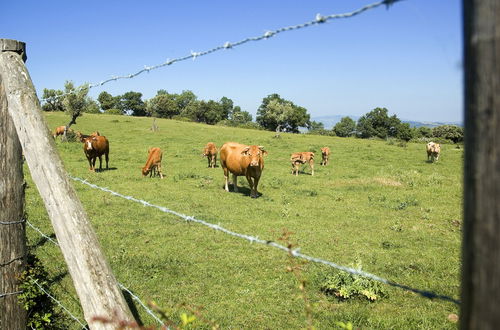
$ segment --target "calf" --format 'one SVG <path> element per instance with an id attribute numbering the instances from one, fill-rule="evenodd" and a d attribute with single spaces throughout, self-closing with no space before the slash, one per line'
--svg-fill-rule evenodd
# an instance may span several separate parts
<path id="1" fill-rule="evenodd" d="M 95 172 L 95 163 L 97 158 L 99 158 L 100 172 L 102 169 L 102 155 L 104 155 L 106 163 L 106 169 L 108 169 L 109 153 L 109 141 L 103 136 L 89 136 L 83 139 L 83 149 L 89 163 L 89 170 Z"/>
<path id="2" fill-rule="evenodd" d="M 145 176 L 149 174 L 149 175 L 154 177 L 158 174 L 159 175 L 161 179 L 163 179 L 163 175 L 161 171 L 161 167 L 162 155 L 163 153 L 161 149 L 157 147 L 153 147 L 155 148 L 150 148 L 148 151 L 148 157 L 147 161 L 145 165 L 142 169 L 142 175 Z"/>
<path id="3" fill-rule="evenodd" d="M 216 145 L 212 142 L 208 142 L 204 148 L 203 152 L 202 157 L 207 157 L 208 163 L 208 167 L 214 168 L 216 167 L 217 155 L 217 150 Z"/>
<path id="4" fill-rule="evenodd" d="M 60 135 L 64 135 L 64 132 L 66 128 L 66 126 L 58 126 L 60 127 L 56 127 L 52 134 L 54 139 L 56 139 L 56 137 Z M 69 128 L 68 127 L 67 132 L 70 132 L 73 131 Z"/>
<path id="5" fill-rule="evenodd" d="M 329 147 L 323 147 L 322 149 L 321 147 L 322 156 L 322 160 L 320 164 L 326 166 L 328 164 L 329 160 L 330 151 Z"/>
<path id="6" fill-rule="evenodd" d="M 311 168 L 311 175 L 314 175 L 314 153 L 312 152 L 297 152 L 291 154 L 291 158 L 290 159 L 292 167 L 292 174 L 298 175 L 300 165 L 303 164 L 308 163 L 310 168 Z"/>
<path id="7" fill-rule="evenodd" d="M 250 194 L 252 198 L 258 197 L 257 187 L 264 167 L 264 161 L 263 156 L 267 154 L 263 146 L 252 145 L 250 146 L 232 142 L 227 142 L 220 148 L 220 162 L 223 169 L 225 180 L 225 190 L 229 192 L 228 184 L 229 172 L 232 173 L 234 191 L 238 192 L 237 181 L 237 176 L 245 176 L 250 186 L 251 192 Z"/>
<path id="8" fill-rule="evenodd" d="M 433 162 L 438 160 L 440 153 L 440 144 L 432 142 L 429 142 L 426 147 L 428 159 L 428 161 Z"/>

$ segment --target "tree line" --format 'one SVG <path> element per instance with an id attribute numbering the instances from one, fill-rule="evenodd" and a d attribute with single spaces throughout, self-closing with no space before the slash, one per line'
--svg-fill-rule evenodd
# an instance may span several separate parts
<path id="1" fill-rule="evenodd" d="M 463 141 L 463 129 L 457 126 L 445 125 L 433 128 L 426 127 L 412 128 L 408 123 L 404 123 L 395 115 L 389 116 L 387 108 L 376 108 L 359 118 L 357 122 L 349 117 L 344 117 L 330 130 L 326 130 L 321 122 L 312 121 L 306 108 L 299 106 L 275 93 L 264 97 L 258 109 L 255 123 L 250 112 L 243 110 L 229 98 L 224 96 L 219 100 L 200 100 L 191 90 L 186 90 L 179 94 L 170 93 L 163 89 L 158 90 L 154 97 L 143 101 L 143 93 L 132 91 L 114 96 L 105 91 L 101 92 L 95 100 L 88 96 L 89 87 L 84 85 L 77 88 L 71 81 L 66 81 L 64 90 L 44 89 L 42 109 L 46 111 L 66 111 L 70 117 L 67 127 L 76 123 L 76 119 L 84 113 L 96 113 L 139 116 L 146 116 L 198 122 L 213 125 L 220 125 L 268 130 L 279 132 L 299 133 L 299 127 L 307 128 L 308 133 L 343 137 L 376 138 L 384 139 L 394 138 L 406 141 L 421 138 L 441 138 L 455 143 Z"/>

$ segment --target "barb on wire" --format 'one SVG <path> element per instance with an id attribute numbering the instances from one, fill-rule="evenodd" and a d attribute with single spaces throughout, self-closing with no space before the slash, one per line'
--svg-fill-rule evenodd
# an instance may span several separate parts
<path id="1" fill-rule="evenodd" d="M 388 8 L 395 3 L 403 0 L 385 0 L 367 5 L 351 12 L 339 14 L 333 14 L 325 16 L 318 14 L 316 15 L 315 19 L 304 23 L 280 28 L 267 31 L 262 35 L 254 37 L 249 37 L 236 42 L 226 42 L 222 45 L 209 49 L 205 51 L 197 52 L 191 50 L 190 55 L 172 59 L 168 59 L 164 62 L 153 66 L 144 66 L 144 68 L 134 73 L 120 76 L 114 76 L 100 82 L 89 84 L 82 88 L 92 88 L 101 86 L 112 81 L 116 81 L 120 79 L 131 79 L 145 72 L 149 72 L 172 64 L 190 59 L 194 60 L 199 57 L 204 56 L 219 51 L 233 48 L 249 42 L 268 39 L 280 33 L 306 28 L 311 26 L 325 23 L 331 20 L 347 18 L 353 17 L 367 11 L 378 7 L 384 5 Z M 73 91 L 45 99 L 41 99 L 41 101 L 45 101 L 58 98 L 78 91 L 78 88 Z"/>
<path id="2" fill-rule="evenodd" d="M 15 261 L 23 259 L 26 255 L 21 255 L 23 256 L 16 257 L 7 262 L 3 263 L 0 264 L 0 267 L 3 267 L 10 264 L 11 263 Z"/>
<path id="3" fill-rule="evenodd" d="M 160 325 L 164 325 L 164 323 L 154 315 L 154 313 L 141 301 L 139 297 L 135 295 L 127 288 L 122 284 L 119 281 L 118 284 L 122 289 L 126 291 L 132 296 L 134 300 L 138 301 L 143 308 L 145 309 L 148 314 L 152 315 L 154 319 L 160 323 Z M 36 227 L 28 221 L 27 222 L 27 223 L 30 227 L 36 231 L 43 237 L 47 239 L 51 242 L 57 246 L 60 246 L 58 242 L 54 240 L 47 235 L 43 233 L 40 229 Z"/>
<path id="4" fill-rule="evenodd" d="M 6 222 L 0 221 L 0 225 L 7 225 L 18 224 L 22 223 L 26 221 L 25 219 L 23 219 L 16 221 Z"/>
<path id="5" fill-rule="evenodd" d="M 273 241 L 260 239 L 253 236 L 234 232 L 218 225 L 201 220 L 169 209 L 165 207 L 152 204 L 146 201 L 129 196 L 126 196 L 107 188 L 98 186 L 80 178 L 69 176 L 73 181 L 78 181 L 91 187 L 134 202 L 161 210 L 163 212 L 175 215 L 185 220 L 201 224 L 208 227 L 236 237 L 244 239 L 252 243 L 257 243 L 273 247 L 289 253 L 295 257 L 304 259 L 309 261 L 326 265 L 351 274 L 361 276 L 367 278 L 396 287 L 419 294 L 424 297 L 432 299 L 439 299 L 460 305 L 460 301 L 450 297 L 425 290 L 417 289 L 406 285 L 400 284 L 378 276 L 364 271 L 349 267 L 343 266 L 333 262 L 310 256 L 300 253 L 297 248 L 293 250 L 277 243 Z"/>
<path id="6" fill-rule="evenodd" d="M 18 291 L 16 292 L 6 293 L 0 294 L 0 298 L 3 298 L 8 296 L 15 295 L 22 293 L 24 291 Z"/>
<path id="7" fill-rule="evenodd" d="M 32 282 L 35 283 L 40 289 L 43 292 L 50 298 L 54 301 L 68 314 L 77 322 L 83 327 L 83 328 L 88 329 L 87 325 L 83 323 L 75 316 L 58 300 L 51 295 L 50 295 L 36 280 Z"/>

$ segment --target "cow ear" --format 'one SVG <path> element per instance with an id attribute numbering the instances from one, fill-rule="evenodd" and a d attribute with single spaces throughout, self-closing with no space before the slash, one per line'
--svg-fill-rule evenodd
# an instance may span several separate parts
<path id="1" fill-rule="evenodd" d="M 246 147 L 242 150 L 241 154 L 246 155 L 247 155 L 250 148 L 251 147 Z"/>

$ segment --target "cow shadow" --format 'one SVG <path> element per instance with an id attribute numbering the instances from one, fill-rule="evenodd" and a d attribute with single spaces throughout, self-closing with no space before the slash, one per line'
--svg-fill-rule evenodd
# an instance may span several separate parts
<path id="1" fill-rule="evenodd" d="M 229 184 L 229 193 L 235 193 L 240 194 L 246 196 L 250 196 L 251 194 L 251 189 L 247 187 L 243 186 L 238 186 L 238 191 L 234 191 L 234 186 L 233 184 Z M 259 192 L 258 192 L 256 197 L 254 198 L 258 198 L 263 195 Z M 222 187 L 224 190 L 224 185 Z"/>
<path id="2" fill-rule="evenodd" d="M 95 171 L 97 173 L 99 173 L 107 171 L 113 171 L 119 169 L 115 167 L 109 167 L 108 169 L 102 168 L 104 169 L 100 169 L 96 168 Z"/>

